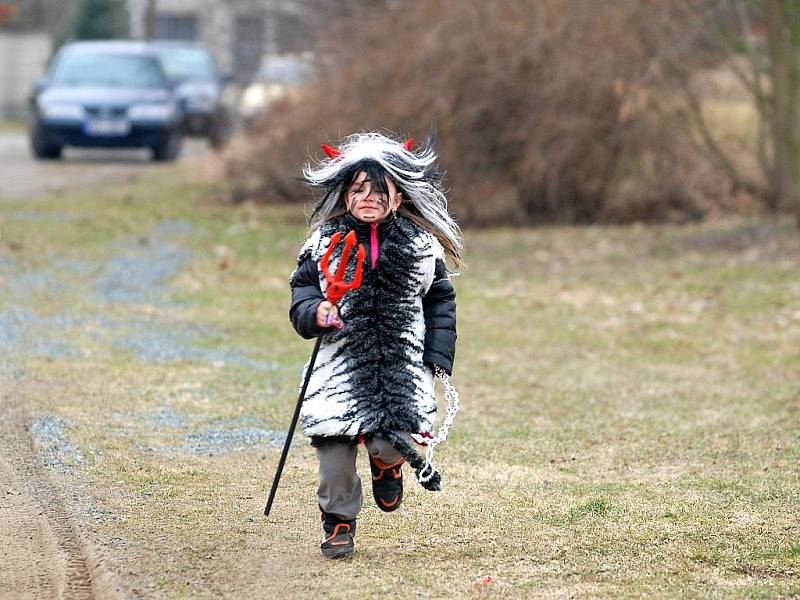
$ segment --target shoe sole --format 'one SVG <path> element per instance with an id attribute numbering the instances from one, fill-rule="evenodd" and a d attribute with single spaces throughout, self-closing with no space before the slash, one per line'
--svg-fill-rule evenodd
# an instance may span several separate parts
<path id="1" fill-rule="evenodd" d="M 387 513 L 396 511 L 400 507 L 402 503 L 402 498 L 390 506 L 384 505 L 380 498 L 374 497 L 375 502 L 378 508 L 382 511 Z"/>
<path id="2" fill-rule="evenodd" d="M 322 554 L 325 558 L 332 559 L 341 559 L 346 557 L 352 555 L 354 551 L 354 547 L 331 547 L 333 548 L 321 549 Z"/>

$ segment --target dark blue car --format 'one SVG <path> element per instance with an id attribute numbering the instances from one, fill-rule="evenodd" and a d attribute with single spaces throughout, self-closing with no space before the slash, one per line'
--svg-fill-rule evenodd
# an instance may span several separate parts
<path id="1" fill-rule="evenodd" d="M 139 42 L 77 42 L 64 46 L 53 60 L 47 76 L 38 82 L 31 99 L 32 114 L 30 131 L 32 151 L 37 158 L 58 159 L 64 146 L 98 147 L 150 147 L 155 160 L 173 160 L 180 154 L 182 114 L 175 95 L 174 86 L 168 79 L 158 58 L 147 44 Z"/>
<path id="2" fill-rule="evenodd" d="M 166 75 L 174 85 L 184 118 L 183 123 L 184 135 L 206 137 L 213 147 L 219 149 L 226 144 L 232 133 L 233 121 L 230 109 L 225 104 L 223 100 L 224 83 L 229 79 L 221 75 L 213 58 L 206 48 L 195 43 L 162 41 L 151 42 L 151 46 L 160 59 Z"/>

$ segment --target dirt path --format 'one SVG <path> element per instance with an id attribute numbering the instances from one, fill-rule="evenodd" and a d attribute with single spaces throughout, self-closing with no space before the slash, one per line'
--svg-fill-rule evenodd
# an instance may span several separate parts
<path id="1" fill-rule="evenodd" d="M 5 392 L 0 399 L 0 562 L 4 566 L 0 571 L 0 598 L 34 598 L 39 599 L 62 598 L 76 599 L 95 598 L 123 598 L 127 595 L 112 573 L 107 570 L 80 538 L 60 496 L 60 491 L 38 460 L 30 430 L 30 419 L 21 402 Z"/>

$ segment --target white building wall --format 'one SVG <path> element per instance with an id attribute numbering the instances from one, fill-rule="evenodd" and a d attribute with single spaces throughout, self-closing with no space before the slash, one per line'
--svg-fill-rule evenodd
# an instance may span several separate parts
<path id="1" fill-rule="evenodd" d="M 27 115 L 28 108 L 27 102 L 35 80 L 44 75 L 52 50 L 52 41 L 46 32 L 24 33 L 5 32 L 0 34 L 0 118 L 14 119 L 23 118 Z"/>
<path id="2" fill-rule="evenodd" d="M 299 8 L 294 0 L 229 0 L 222 2 L 215 0 L 156 0 L 156 14 L 191 15 L 197 17 L 197 30 L 198 40 L 209 48 L 223 73 L 232 74 L 234 66 L 233 47 L 237 15 L 250 15 L 260 13 L 265 15 L 264 53 L 272 52 L 276 50 L 274 24 L 268 17 L 271 12 L 282 11 L 297 13 Z M 127 0 L 130 17 L 130 27 L 131 37 L 135 39 L 145 39 L 145 19 L 147 0 Z"/>

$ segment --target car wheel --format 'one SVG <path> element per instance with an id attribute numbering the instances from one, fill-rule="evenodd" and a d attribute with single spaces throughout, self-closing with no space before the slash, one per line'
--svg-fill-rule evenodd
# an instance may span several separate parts
<path id="1" fill-rule="evenodd" d="M 63 147 L 60 145 L 52 143 L 43 136 L 40 131 L 34 130 L 31 134 L 31 149 L 33 154 L 37 159 L 48 160 L 56 160 L 61 158 Z"/>
<path id="2" fill-rule="evenodd" d="M 173 161 L 179 157 L 182 147 L 182 136 L 178 133 L 172 133 L 166 140 L 151 147 L 153 156 L 153 160 L 160 162 Z"/>

